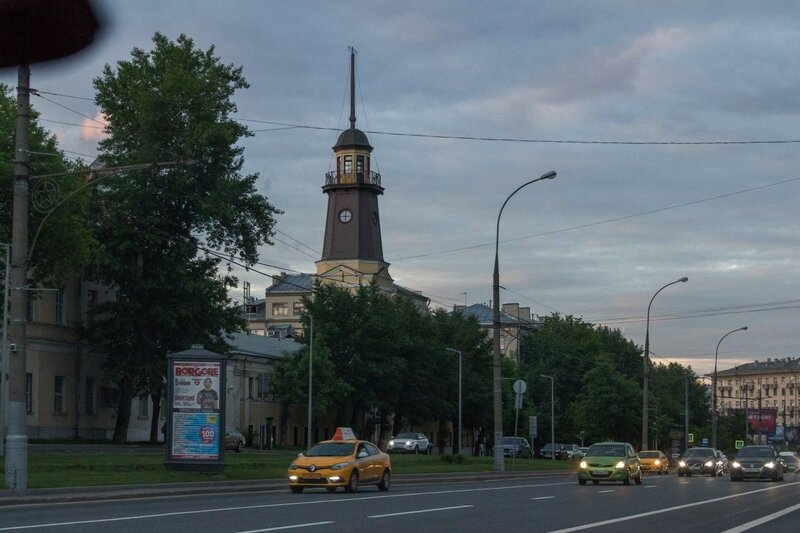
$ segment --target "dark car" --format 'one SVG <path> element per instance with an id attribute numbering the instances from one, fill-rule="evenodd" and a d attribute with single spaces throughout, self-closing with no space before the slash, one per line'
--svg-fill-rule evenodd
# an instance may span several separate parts
<path id="1" fill-rule="evenodd" d="M 779 481 L 783 480 L 784 468 L 784 462 L 771 446 L 757 445 L 749 445 L 742 448 L 738 451 L 735 459 L 730 466 L 730 477 L 731 481 L 740 481 L 746 479 L 770 479 L 774 481 Z"/>
<path id="2" fill-rule="evenodd" d="M 520 437 L 514 437 L 508 436 L 503 438 L 501 446 L 504 457 L 528 458 L 532 458 L 532 449 L 526 438 Z"/>
<path id="3" fill-rule="evenodd" d="M 679 462 L 677 472 L 679 477 L 695 475 L 707 475 L 716 477 L 722 474 L 722 467 L 713 448 L 705 447 L 695 447 L 687 450 Z"/>
<path id="4" fill-rule="evenodd" d="M 241 453 L 241 452 L 245 445 L 245 439 L 243 435 L 237 430 L 233 428 L 226 428 L 225 432 L 224 447 L 225 450 L 233 450 L 237 453 Z"/>
<path id="5" fill-rule="evenodd" d="M 779 456 L 783 459 L 785 466 L 785 472 L 800 472 L 800 459 L 796 454 L 792 454 L 781 452 Z"/>

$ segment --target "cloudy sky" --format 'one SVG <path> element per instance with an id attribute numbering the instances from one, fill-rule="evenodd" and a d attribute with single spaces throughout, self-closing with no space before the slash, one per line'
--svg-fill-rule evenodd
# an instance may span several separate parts
<path id="1" fill-rule="evenodd" d="M 720 369 L 752 360 L 800 355 L 800 204 L 800 4 L 793 1 L 509 1 L 505 2 L 411 1 L 195 1 L 108 0 L 95 2 L 104 19 L 104 30 L 91 48 L 66 60 L 33 66 L 31 84 L 42 95 L 31 100 L 69 155 L 92 160 L 100 133 L 92 83 L 105 65 L 128 59 L 133 46 L 148 50 L 157 30 L 174 39 L 183 32 L 204 50 L 213 44 L 223 63 L 241 65 L 252 87 L 236 95 L 238 115 L 256 134 L 244 142 L 247 171 L 260 174 L 259 189 L 281 210 L 276 245 L 262 249 L 260 272 L 246 275 L 255 295 L 262 294 L 271 273 L 314 272 L 322 244 L 327 197 L 321 191 L 339 130 L 347 128 L 349 45 L 357 50 L 357 126 L 367 133 L 386 193 L 380 199 L 384 254 L 396 283 L 426 293 L 435 307 L 490 302 L 496 221 L 501 204 L 518 186 L 552 169 L 558 172 L 556 180 L 539 182 L 519 191 L 504 209 L 500 231 L 501 302 L 517 302 L 541 316 L 556 311 L 622 330 L 635 343 L 644 344 L 647 305 L 658 288 L 685 275 L 690 281 L 668 287 L 653 301 L 650 328 L 652 350 L 658 362 L 679 361 L 701 372 L 712 371 L 716 345 L 725 333 L 745 325 L 750 329 L 728 336 L 719 348 Z M 16 72 L 0 69 L 0 81 L 15 86 Z"/>

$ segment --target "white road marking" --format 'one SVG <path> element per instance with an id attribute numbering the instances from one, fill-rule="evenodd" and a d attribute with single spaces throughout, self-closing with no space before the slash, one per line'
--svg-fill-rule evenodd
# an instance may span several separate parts
<path id="1" fill-rule="evenodd" d="M 612 493 L 616 491 L 613 489 L 609 489 L 607 490 L 601 490 L 597 492 L 601 494 L 604 493 Z"/>
<path id="2" fill-rule="evenodd" d="M 554 496 L 544 496 L 540 497 L 535 497 L 531 499 L 533 500 L 540 500 L 553 499 L 556 497 Z"/>
<path id="3" fill-rule="evenodd" d="M 683 509 L 731 499 L 763 492 L 767 491 L 776 490 L 800 484 L 800 482 L 793 482 L 767 488 L 726 496 L 686 504 L 623 517 L 557 530 L 552 531 L 549 533 L 566 533 L 598 527 L 655 515 Z"/>
<path id="4" fill-rule="evenodd" d="M 143 515 L 126 516 L 110 518 L 64 522 L 45 523 L 8 527 L 0 527 L 0 531 L 10 531 L 89 524 L 136 520 L 176 516 L 233 511 L 286 507 L 319 504 L 340 504 L 355 501 L 394 498 L 402 498 L 443 494 L 450 494 L 506 490 L 514 490 L 565 485 L 571 485 L 575 482 L 567 482 L 522 484 L 500 487 L 496 486 L 467 489 L 441 490 L 437 491 L 371 496 L 354 499 L 333 499 L 298 501 L 293 502 L 205 509 L 196 509 L 188 511 L 180 511 Z M 89 506 L 96 502 L 82 502 Z M 128 501 L 135 501 L 135 498 Z"/>
<path id="5" fill-rule="evenodd" d="M 260 533 L 274 531 L 284 530 L 323 525 L 333 524 L 333 521 L 323 521 L 325 522 L 320 522 L 301 524 L 292 525 L 269 528 L 263 529 L 252 530 L 237 532 L 240 533 Z"/>
<path id="6" fill-rule="evenodd" d="M 443 511 L 456 509 L 469 508 L 473 507 L 473 505 L 461 505 L 463 506 L 458 506 L 438 508 L 426 509 L 410 511 L 394 513 L 378 515 L 368 515 L 367 519 L 368 518 L 381 518 L 423 513 Z"/>
<path id="7" fill-rule="evenodd" d="M 771 514 L 761 518 L 736 527 L 728 530 L 722 533 L 740 533 L 768 522 L 786 514 L 799 510 L 800 510 L 800 504 L 798 504 L 793 506 Z"/>
<path id="8" fill-rule="evenodd" d="M 642 488 L 649 489 L 656 488 L 656 485 L 644 485 L 644 487 Z"/>

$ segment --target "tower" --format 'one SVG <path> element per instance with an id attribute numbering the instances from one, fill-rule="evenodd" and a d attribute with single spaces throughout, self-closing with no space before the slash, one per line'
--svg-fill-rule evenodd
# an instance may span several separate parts
<path id="1" fill-rule="evenodd" d="M 367 285 L 373 282 L 389 291 L 394 283 L 388 272 L 389 264 L 384 261 L 382 247 L 378 198 L 384 191 L 379 173 L 371 170 L 370 160 L 373 149 L 364 133 L 355 127 L 355 50 L 350 47 L 350 127 L 341 133 L 333 149 L 336 162 L 335 170 L 327 172 L 322 190 L 328 197 L 327 213 L 322 257 L 317 263 L 317 276 L 324 281 L 343 283 L 350 286 Z"/>

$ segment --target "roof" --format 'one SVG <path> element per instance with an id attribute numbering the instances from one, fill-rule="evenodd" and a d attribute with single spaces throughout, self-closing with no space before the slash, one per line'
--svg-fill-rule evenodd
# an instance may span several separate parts
<path id="1" fill-rule="evenodd" d="M 348 147 L 361 147 L 366 148 L 371 151 L 373 148 L 369 143 L 366 135 L 359 129 L 352 127 L 342 132 L 339 136 L 335 146 L 332 148 L 335 150 Z"/>
<path id="2" fill-rule="evenodd" d="M 471 316 L 476 318 L 481 326 L 490 326 L 493 324 L 493 309 L 483 304 L 473 304 L 459 310 L 465 316 Z M 524 320 L 504 312 L 500 310 L 500 323 L 509 326 L 518 326 L 534 329 L 538 329 L 539 323 L 535 321 Z"/>
<path id="3" fill-rule="evenodd" d="M 312 292 L 315 275 L 301 273 L 299 274 L 283 274 L 279 277 L 274 277 L 274 284 L 266 289 L 265 293 L 308 293 Z"/>
<path id="4" fill-rule="evenodd" d="M 800 372 L 800 358 L 794 358 L 788 357 L 776 359 L 769 358 L 765 361 L 756 361 L 739 365 L 733 368 L 723 370 L 717 372 L 717 376 L 731 377 L 741 375 L 767 374 L 771 374 L 793 372 Z M 712 376 L 713 372 L 705 375 Z"/>
<path id="5" fill-rule="evenodd" d="M 279 359 L 283 357 L 285 352 L 295 353 L 299 351 L 304 345 L 291 339 L 271 337 L 260 335 L 249 335 L 243 332 L 234 333 L 233 338 L 226 340 L 231 348 L 230 353 L 234 355 L 241 355 L 266 358 L 271 359 Z"/>

